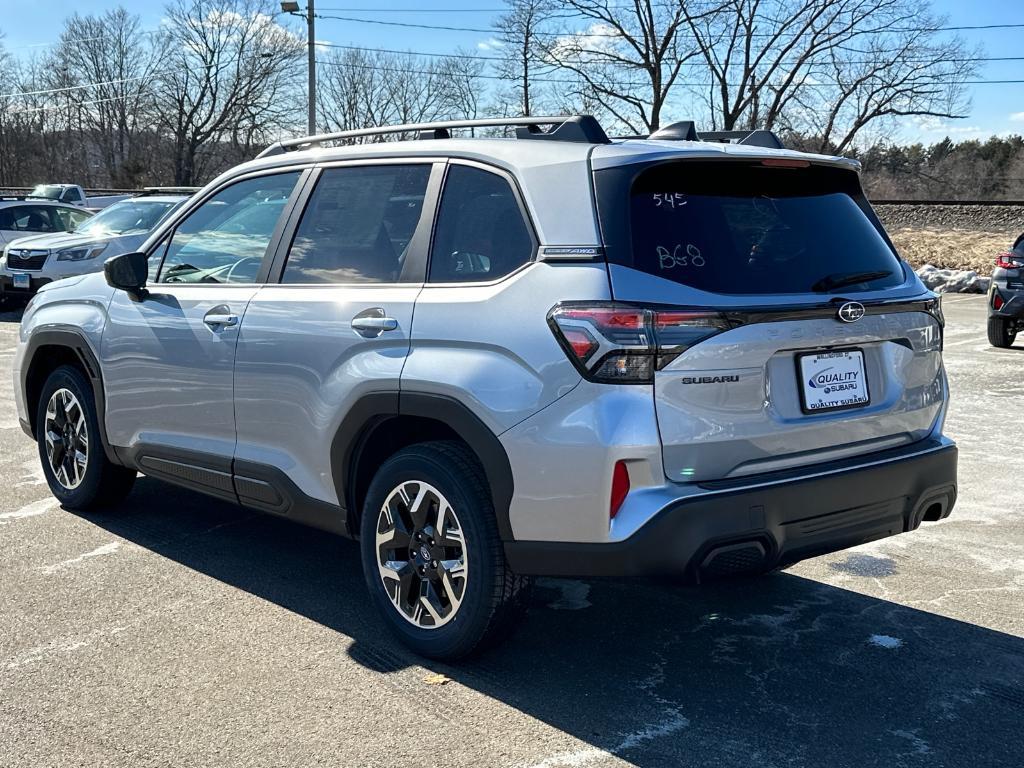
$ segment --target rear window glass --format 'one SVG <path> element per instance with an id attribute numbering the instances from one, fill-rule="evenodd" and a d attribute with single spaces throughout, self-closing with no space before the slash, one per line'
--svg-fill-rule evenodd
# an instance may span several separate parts
<path id="1" fill-rule="evenodd" d="M 656 166 L 642 173 L 632 185 L 630 205 L 632 267 L 700 290 L 730 294 L 792 293 L 873 290 L 903 283 L 901 263 L 857 202 L 861 194 L 855 177 L 850 171 L 812 166 L 808 168 L 775 168 L 745 164 L 681 162 Z"/>

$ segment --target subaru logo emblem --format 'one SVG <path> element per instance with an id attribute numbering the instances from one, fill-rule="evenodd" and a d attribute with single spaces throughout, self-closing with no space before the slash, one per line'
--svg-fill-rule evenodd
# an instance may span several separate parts
<path id="1" fill-rule="evenodd" d="M 847 323 L 852 323 L 861 319 L 865 314 L 865 308 L 860 302 L 847 302 L 840 307 L 837 314 L 840 321 Z"/>

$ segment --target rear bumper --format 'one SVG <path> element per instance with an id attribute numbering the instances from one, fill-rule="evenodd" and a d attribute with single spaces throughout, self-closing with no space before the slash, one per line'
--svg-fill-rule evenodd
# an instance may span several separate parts
<path id="1" fill-rule="evenodd" d="M 992 308 L 992 298 L 989 299 L 990 311 L 991 316 L 1020 320 L 1024 319 L 1024 292 L 1017 292 L 1012 289 L 1002 288 L 998 290 L 1005 303 L 1001 306 L 999 310 Z"/>
<path id="2" fill-rule="evenodd" d="M 950 514 L 956 499 L 957 448 L 949 440 L 929 440 L 912 455 L 834 471 L 806 478 L 778 476 L 758 485 L 734 489 L 720 486 L 710 492 L 669 504 L 627 540 L 603 544 L 538 541 L 515 541 L 504 544 L 510 567 L 519 573 L 558 576 L 603 576 L 677 574 L 694 581 L 739 573 L 752 573 L 916 529 L 923 520 L 939 520 Z"/>

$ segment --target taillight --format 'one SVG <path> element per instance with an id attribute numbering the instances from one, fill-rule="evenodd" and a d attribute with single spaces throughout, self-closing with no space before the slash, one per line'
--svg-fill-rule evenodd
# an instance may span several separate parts
<path id="1" fill-rule="evenodd" d="M 616 462 L 614 467 L 610 497 L 610 520 L 615 517 L 626 497 L 630 489 L 630 483 L 628 471 L 625 461 L 620 460 Z"/>
<path id="2" fill-rule="evenodd" d="M 1011 269 L 1018 269 L 1024 265 L 1024 259 L 1011 252 L 1005 252 L 997 256 L 996 263 L 996 268 Z"/>
<path id="3" fill-rule="evenodd" d="M 588 379 L 605 383 L 650 383 L 655 371 L 661 369 L 693 345 L 734 326 L 725 315 L 719 312 L 697 309 L 656 309 L 616 303 L 586 304 L 564 303 L 552 309 L 548 317 L 552 329 L 568 356 Z"/>
<path id="4" fill-rule="evenodd" d="M 993 296 L 992 303 L 993 309 L 998 311 L 1003 307 L 1004 301 L 1001 295 L 997 292 L 993 292 Z"/>

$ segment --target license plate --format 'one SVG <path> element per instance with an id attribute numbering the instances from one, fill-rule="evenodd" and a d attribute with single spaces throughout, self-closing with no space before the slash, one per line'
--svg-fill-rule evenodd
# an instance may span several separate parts
<path id="1" fill-rule="evenodd" d="M 30 275 L 24 274 L 13 274 L 13 287 L 26 289 L 30 288 Z"/>
<path id="2" fill-rule="evenodd" d="M 870 402 L 863 352 L 857 348 L 804 354 L 797 358 L 800 381 L 801 405 L 805 414 L 865 406 Z"/>

